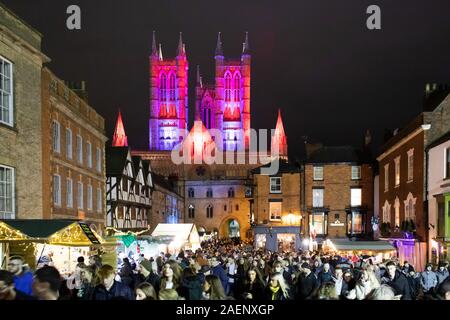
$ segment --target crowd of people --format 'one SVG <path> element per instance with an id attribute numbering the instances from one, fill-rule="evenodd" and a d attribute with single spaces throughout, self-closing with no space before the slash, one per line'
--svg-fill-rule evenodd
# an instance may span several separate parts
<path id="1" fill-rule="evenodd" d="M 121 258 L 116 267 L 103 263 L 98 255 L 90 256 L 86 264 L 84 257 L 79 257 L 75 272 L 64 279 L 55 267 L 48 265 L 43 266 L 33 272 L 28 270 L 22 257 L 18 256 L 9 257 L 8 270 L 0 270 L 0 300 L 187 300 L 255 300 L 259 301 L 286 300 L 450 300 L 450 288 L 449 265 L 445 260 L 436 267 L 429 263 L 422 272 L 417 272 L 407 261 L 401 262 L 394 260 L 377 262 L 373 256 L 345 257 L 317 252 L 291 252 L 279 253 L 255 249 L 246 243 L 229 240 L 211 240 L 203 243 L 200 249 L 193 251 L 181 251 L 176 255 L 161 253 L 157 256 L 147 258 L 142 255 L 135 259 L 128 257 Z"/>

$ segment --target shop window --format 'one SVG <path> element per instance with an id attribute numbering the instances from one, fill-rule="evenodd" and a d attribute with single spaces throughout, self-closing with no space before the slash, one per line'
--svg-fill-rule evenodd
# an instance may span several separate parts
<path id="1" fill-rule="evenodd" d="M 310 232 L 316 235 L 326 235 L 327 233 L 327 223 L 328 217 L 327 213 L 323 212 L 315 212 L 309 215 L 310 227 Z"/>
<path id="2" fill-rule="evenodd" d="M 363 215 L 361 212 L 357 211 L 353 211 L 347 214 L 347 233 L 350 235 L 362 234 L 364 232 L 364 228 Z"/>

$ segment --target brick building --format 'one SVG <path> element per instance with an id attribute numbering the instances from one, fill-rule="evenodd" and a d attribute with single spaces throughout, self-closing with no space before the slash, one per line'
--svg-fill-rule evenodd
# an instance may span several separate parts
<path id="1" fill-rule="evenodd" d="M 427 211 L 424 207 L 425 160 L 424 148 L 425 144 L 425 132 L 429 127 L 425 118 L 425 113 L 422 113 L 400 130 L 396 131 L 394 136 L 384 144 L 378 157 L 380 175 L 379 184 L 380 236 L 389 240 L 396 246 L 398 255 L 401 261 L 410 261 L 416 268 L 423 269 L 426 259 Z"/>
<path id="2" fill-rule="evenodd" d="M 92 107 L 52 73 L 48 68 L 42 68 L 42 149 L 43 159 L 42 163 L 43 185 L 43 218 L 47 219 L 66 218 L 79 218 L 89 222 L 93 228 L 99 231 L 103 229 L 105 220 L 105 143 L 107 139 L 105 135 L 104 120 Z"/>
<path id="3" fill-rule="evenodd" d="M 252 228 L 254 235 L 254 245 L 258 248 L 265 248 L 272 251 L 289 251 L 298 250 L 301 246 L 301 224 L 302 220 L 301 199 L 301 169 L 299 165 L 293 164 L 284 160 L 280 160 L 278 173 L 274 175 L 262 174 L 261 167 L 251 170 L 252 176 L 252 190 L 250 202 L 250 207 Z"/>
<path id="4" fill-rule="evenodd" d="M 43 210 L 42 162 L 41 93 L 41 70 L 43 63 L 50 61 L 41 51 L 41 34 L 35 30 L 0 3 L 0 81 L 2 85 L 0 90 L 0 188 L 2 192 L 0 196 L 0 219 L 29 218 L 41 218 Z"/>
<path id="5" fill-rule="evenodd" d="M 304 223 L 302 224 L 305 237 L 310 236 L 320 244 L 324 238 L 348 238 L 371 239 L 372 235 L 371 219 L 373 215 L 373 165 L 368 154 L 353 147 L 347 146 L 338 146 L 336 147 L 320 147 L 308 154 L 304 166 L 304 174 L 302 183 L 304 190 L 304 201 L 302 206 L 305 210 Z"/>

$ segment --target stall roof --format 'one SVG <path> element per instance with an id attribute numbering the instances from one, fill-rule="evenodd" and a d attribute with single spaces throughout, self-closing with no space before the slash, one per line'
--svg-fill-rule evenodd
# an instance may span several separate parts
<path id="1" fill-rule="evenodd" d="M 4 231 L 0 233 L 0 241 L 4 242 L 13 241 L 23 241 L 42 242 L 51 244 L 79 246 L 89 246 L 97 244 L 106 244 L 106 241 L 93 231 L 87 224 L 82 221 L 73 219 L 57 219 L 53 220 L 47 219 L 6 219 L 0 221 L 0 225 Z"/>
<path id="2" fill-rule="evenodd" d="M 371 241 L 352 241 L 344 239 L 334 239 L 330 240 L 338 252 L 339 251 L 366 251 L 364 250 L 371 251 L 394 251 L 395 247 L 387 241 L 377 241 L 379 240 Z"/>
<path id="3" fill-rule="evenodd" d="M 42 220 L 32 219 L 28 220 L 24 219 L 15 219 L 13 220 L 2 220 L 2 221 L 13 228 L 20 231 L 26 235 L 32 238 L 46 238 L 76 222 L 79 220 Z"/>
<path id="4" fill-rule="evenodd" d="M 152 237 L 171 236 L 180 240 L 181 241 L 199 242 L 199 236 L 195 225 L 187 223 L 185 224 L 173 224 L 159 223 L 155 229 L 152 233 Z"/>

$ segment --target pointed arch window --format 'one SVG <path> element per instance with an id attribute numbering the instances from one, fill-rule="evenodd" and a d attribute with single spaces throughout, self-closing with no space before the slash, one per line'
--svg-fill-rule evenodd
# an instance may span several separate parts
<path id="1" fill-rule="evenodd" d="M 190 204 L 188 208 L 188 217 L 191 219 L 195 218 L 195 209 L 194 205 Z"/>
<path id="2" fill-rule="evenodd" d="M 206 209 L 206 212 L 207 218 L 213 218 L 213 206 L 210 204 L 209 204 Z"/>
<path id="3" fill-rule="evenodd" d="M 162 74 L 160 77 L 160 100 L 162 101 L 166 101 L 166 97 L 167 83 L 167 79 L 165 74 Z"/>
<path id="4" fill-rule="evenodd" d="M 234 77 L 234 100 L 235 102 L 239 102 L 240 100 L 241 80 L 241 78 L 239 74 L 237 72 Z"/>
<path id="5" fill-rule="evenodd" d="M 231 101 L 231 75 L 230 73 L 226 73 L 225 78 L 225 101 L 227 102 Z"/>
<path id="6" fill-rule="evenodd" d="M 414 198 L 412 194 L 413 193 L 409 193 L 405 201 L 404 200 L 405 208 L 405 221 L 407 220 L 411 220 L 415 221 L 415 207 L 417 198 Z"/>
<path id="7" fill-rule="evenodd" d="M 235 196 L 235 191 L 233 187 L 230 187 L 228 190 L 228 198 L 234 198 Z"/>
<path id="8" fill-rule="evenodd" d="M 213 196 L 213 190 L 210 188 L 208 188 L 206 192 L 206 197 L 208 198 L 212 198 Z"/>
<path id="9" fill-rule="evenodd" d="M 395 227 L 400 227 L 400 201 L 397 196 L 397 199 L 396 197 L 394 205 L 395 213 Z"/>
<path id="10" fill-rule="evenodd" d="M 175 101 L 175 97 L 176 79 L 175 74 L 171 73 L 169 77 L 169 91 L 170 101 Z"/>
<path id="11" fill-rule="evenodd" d="M 188 191 L 188 197 L 190 198 L 194 198 L 195 195 L 194 190 L 193 188 L 189 188 Z"/>
<path id="12" fill-rule="evenodd" d="M 383 206 L 382 211 L 383 215 L 382 217 L 382 221 L 385 223 L 390 223 L 390 214 L 391 206 L 387 200 L 386 200 Z"/>

